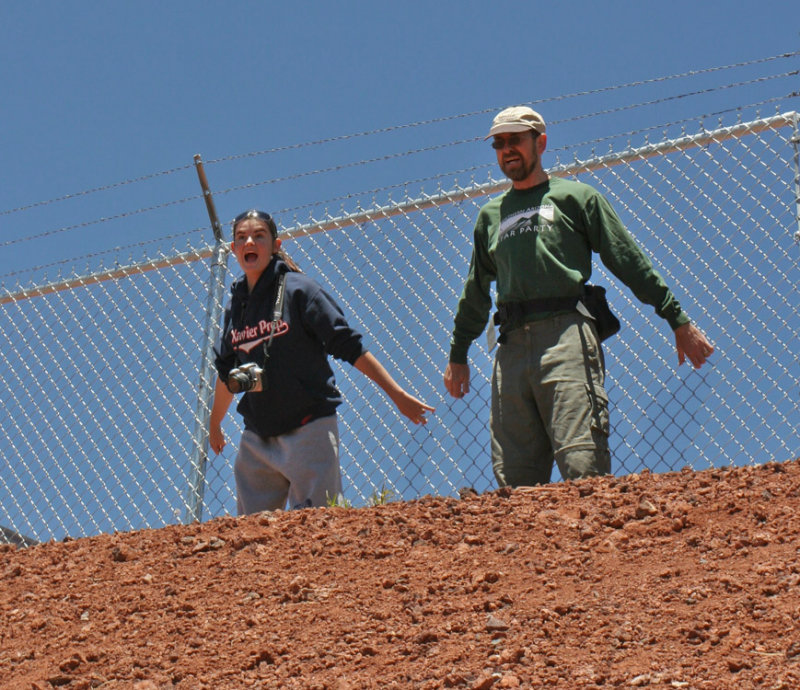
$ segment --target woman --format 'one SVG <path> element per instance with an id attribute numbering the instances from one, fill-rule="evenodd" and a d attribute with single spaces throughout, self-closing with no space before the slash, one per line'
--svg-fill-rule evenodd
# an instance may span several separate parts
<path id="1" fill-rule="evenodd" d="M 348 362 L 383 389 L 401 413 L 417 424 L 426 424 L 426 414 L 434 409 L 403 390 L 373 355 L 364 348 L 361 334 L 349 327 L 341 309 L 317 283 L 300 272 L 296 265 L 282 252 L 276 224 L 268 213 L 251 209 L 234 218 L 232 249 L 244 275 L 231 286 L 231 302 L 225 313 L 224 326 L 215 363 L 219 376 L 216 386 L 209 429 L 211 450 L 219 454 L 226 442 L 220 425 L 236 393 L 244 393 L 236 409 L 244 417 L 244 430 L 234 468 L 237 491 L 237 507 L 239 515 L 268 510 L 302 507 L 323 506 L 338 500 L 342 489 L 338 449 L 339 440 L 336 409 L 342 401 L 327 356 Z"/>

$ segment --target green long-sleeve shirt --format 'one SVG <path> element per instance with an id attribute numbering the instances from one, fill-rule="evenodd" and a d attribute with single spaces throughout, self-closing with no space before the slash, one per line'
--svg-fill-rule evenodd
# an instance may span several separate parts
<path id="1" fill-rule="evenodd" d="M 483 332 L 491 310 L 490 284 L 497 281 L 497 300 L 499 304 L 544 298 L 578 296 L 582 285 L 591 277 L 593 251 L 599 255 L 604 265 L 644 303 L 654 306 L 656 313 L 667 321 L 673 329 L 690 321 L 678 302 L 650 261 L 631 236 L 607 200 L 591 186 L 571 180 L 553 178 L 527 190 L 512 189 L 486 203 L 481 209 L 475 226 L 473 251 L 468 276 L 458 303 L 451 343 L 450 362 L 466 364 L 469 345 Z M 550 313 L 529 314 L 525 320 L 545 319 Z"/>

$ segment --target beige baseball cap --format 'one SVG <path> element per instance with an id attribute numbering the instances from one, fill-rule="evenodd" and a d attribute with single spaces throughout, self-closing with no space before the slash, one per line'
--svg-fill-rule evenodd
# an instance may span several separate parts
<path id="1" fill-rule="evenodd" d="M 484 138 L 487 139 L 498 134 L 505 133 L 524 132 L 522 131 L 533 130 L 541 134 L 546 133 L 546 125 L 544 120 L 539 113 L 526 106 L 514 106 L 505 109 L 499 113 L 494 119 L 489 134 Z"/>

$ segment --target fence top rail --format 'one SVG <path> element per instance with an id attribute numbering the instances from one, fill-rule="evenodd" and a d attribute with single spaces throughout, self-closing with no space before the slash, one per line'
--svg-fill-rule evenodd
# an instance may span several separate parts
<path id="1" fill-rule="evenodd" d="M 116 280 L 138 274 L 205 259 L 214 254 L 214 245 L 195 249 L 169 256 L 142 262 L 134 263 L 82 276 L 74 277 L 34 287 L 13 292 L 7 290 L 0 294 L 0 305 L 16 302 L 31 298 L 86 286 L 111 280 Z"/>
<path id="2" fill-rule="evenodd" d="M 643 159 L 703 146 L 713 143 L 789 126 L 797 126 L 800 116 L 795 110 L 769 117 L 710 130 L 666 140 L 553 167 L 547 170 L 553 176 L 566 177 Z M 500 193 L 508 189 L 511 184 L 506 180 L 473 184 L 432 195 L 425 195 L 400 203 L 387 204 L 288 228 L 280 234 L 283 239 L 293 239 L 364 224 L 386 218 Z M 117 280 L 131 275 L 206 259 L 216 254 L 214 244 L 164 258 L 132 264 L 14 292 L 0 293 L 0 305 L 110 280 Z M 227 244 L 223 242 L 217 245 L 218 251 L 227 252 Z"/>

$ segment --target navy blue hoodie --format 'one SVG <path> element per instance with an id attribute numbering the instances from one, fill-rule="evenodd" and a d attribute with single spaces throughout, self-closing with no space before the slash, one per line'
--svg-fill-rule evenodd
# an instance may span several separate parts
<path id="1" fill-rule="evenodd" d="M 226 380 L 230 370 L 246 362 L 254 362 L 264 369 L 265 391 L 244 393 L 236 410 L 243 416 L 245 428 L 266 438 L 286 433 L 314 419 L 334 414 L 343 397 L 336 387 L 333 372 L 328 361 L 328 355 L 352 364 L 365 352 L 361 334 L 350 328 L 339 306 L 316 282 L 303 274 L 290 271 L 283 261 L 275 256 L 249 295 L 246 279 L 242 277 L 232 284 L 230 303 L 225 312 L 223 330 L 217 350 L 215 365 L 222 380 Z M 283 318 L 275 332 L 265 358 L 264 346 L 270 334 L 275 303 L 278 271 L 286 274 Z"/>

